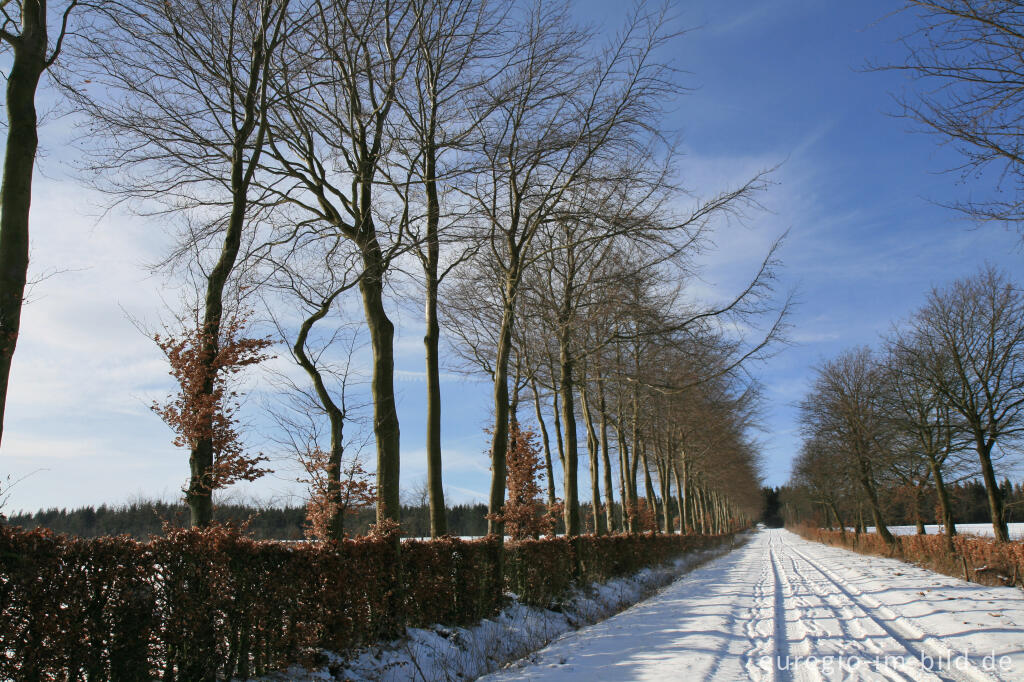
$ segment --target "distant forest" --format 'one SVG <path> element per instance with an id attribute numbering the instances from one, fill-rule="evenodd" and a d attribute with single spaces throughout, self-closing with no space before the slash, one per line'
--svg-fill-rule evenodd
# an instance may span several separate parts
<path id="1" fill-rule="evenodd" d="M 51 508 L 32 513 L 14 514 L 6 519 L 6 523 L 30 529 L 40 527 L 84 538 L 111 535 L 129 535 L 140 540 L 163 533 L 165 524 L 175 527 L 187 527 L 189 523 L 189 507 L 183 503 L 174 504 L 162 501 L 142 501 L 116 506 L 83 507 L 72 509 Z M 217 507 L 217 518 L 221 523 L 244 524 L 250 534 L 257 539 L 303 540 L 306 520 L 305 506 L 266 507 L 232 504 Z M 449 533 L 459 536 L 483 536 L 487 533 L 486 504 L 457 505 L 448 509 Z M 430 537 L 429 507 L 402 505 L 401 512 L 403 529 L 409 537 Z M 375 519 L 375 509 L 367 508 L 346 519 L 346 528 L 352 536 L 365 534 Z"/>
<path id="2" fill-rule="evenodd" d="M 74 508 L 50 508 L 31 513 L 13 514 L 6 518 L 0 513 L 0 522 L 29 529 L 43 527 L 57 532 L 85 538 L 114 535 L 129 535 L 140 540 L 164 533 L 165 527 L 189 527 L 189 509 L 186 504 L 161 501 L 135 501 L 124 505 Z M 227 504 L 216 506 L 218 523 L 244 525 L 247 532 L 256 539 L 303 540 L 307 522 L 305 506 L 265 507 L 243 504 Z M 450 506 L 447 511 L 449 535 L 465 537 L 480 537 L 487 534 L 487 506 L 481 503 Z M 429 504 L 401 506 L 402 534 L 407 537 L 430 538 Z M 346 534 L 353 537 L 366 534 L 375 517 L 375 510 L 370 506 L 351 515 L 345 521 Z M 581 506 L 582 526 L 587 533 L 593 531 L 593 516 L 590 505 Z M 616 503 L 613 514 L 621 520 L 622 508 Z M 564 532 L 564 524 L 558 523 L 556 532 Z"/>

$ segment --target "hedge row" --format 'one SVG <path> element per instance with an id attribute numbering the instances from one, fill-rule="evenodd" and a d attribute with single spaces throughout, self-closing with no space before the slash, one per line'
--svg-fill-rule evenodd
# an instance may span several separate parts
<path id="1" fill-rule="evenodd" d="M 897 543 L 891 547 L 876 533 L 845 533 L 808 526 L 799 526 L 792 529 L 805 538 L 831 545 L 843 547 L 862 553 L 893 557 L 924 566 L 934 571 L 988 585 L 1024 585 L 1024 542 L 997 543 L 993 539 L 975 536 L 957 535 L 953 537 L 955 554 L 948 552 L 945 535 L 909 535 L 893 536 Z"/>
<path id="2" fill-rule="evenodd" d="M 517 595 L 522 604 L 545 607 L 557 602 L 568 593 L 574 584 L 600 583 L 615 578 L 631 575 L 646 567 L 662 563 L 684 553 L 719 545 L 732 535 L 686 535 L 645 533 L 635 535 L 581 536 L 570 539 L 560 537 L 521 541 L 506 546 L 505 586 L 507 590 Z"/>
<path id="3" fill-rule="evenodd" d="M 257 675 L 298 663 L 312 663 L 321 649 L 342 652 L 403 633 L 406 627 L 470 624 L 499 611 L 506 591 L 515 592 L 524 603 L 547 606 L 561 598 L 574 582 L 585 583 L 625 575 L 683 552 L 720 543 L 725 537 L 654 535 L 544 539 L 501 546 L 493 537 L 469 542 L 452 538 L 402 543 L 400 556 L 394 541 L 368 538 L 327 545 L 255 541 L 229 529 L 178 530 L 144 544 L 125 537 L 80 539 L 0 525 L 0 679 L 33 682 L 37 680 L 209 680 Z"/>

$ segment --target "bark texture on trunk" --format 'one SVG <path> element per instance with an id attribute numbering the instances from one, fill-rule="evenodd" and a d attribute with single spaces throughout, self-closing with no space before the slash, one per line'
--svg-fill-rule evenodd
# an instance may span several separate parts
<path id="1" fill-rule="evenodd" d="M 247 199 L 247 189 L 241 192 L 235 191 L 232 212 L 218 261 L 208 277 L 202 324 L 202 347 L 200 353 L 200 362 L 204 376 L 201 394 L 208 396 L 213 393 L 216 377 L 215 361 L 219 351 L 219 337 L 223 314 L 223 298 L 228 279 L 236 263 L 240 245 Z M 192 527 L 206 527 L 212 522 L 213 516 L 211 481 L 214 463 L 214 445 L 212 437 L 202 437 L 192 446 L 190 454 L 190 479 L 186 494 L 186 501 L 190 509 Z M 239 158 L 233 169 L 233 185 L 236 176 L 243 172 Z"/>
<path id="2" fill-rule="evenodd" d="M 437 315 L 437 286 L 435 261 L 433 276 L 427 274 L 426 333 L 424 337 L 426 369 L 427 413 L 426 436 L 427 462 L 427 476 L 430 512 L 431 537 L 438 537 L 447 534 L 447 517 L 443 486 L 441 438 L 441 401 L 439 359 L 439 325 Z"/>
<path id="3" fill-rule="evenodd" d="M 1003 502 L 991 461 L 992 442 L 987 442 L 982 438 L 976 438 L 976 448 L 987 493 L 988 505 L 995 538 L 997 542 L 1009 542 L 1008 528 L 1003 515 Z"/>
<path id="4" fill-rule="evenodd" d="M 200 362 L 204 375 L 202 394 L 209 397 L 214 390 L 216 370 L 214 366 L 218 352 L 223 313 L 224 292 L 237 261 L 249 206 L 248 195 L 255 169 L 259 164 L 266 135 L 266 73 L 269 50 L 266 43 L 266 35 L 261 33 L 253 45 L 245 93 L 241 103 L 242 123 L 233 131 L 230 186 L 232 198 L 231 208 L 219 257 L 207 278 L 201 331 L 202 339 Z M 212 437 L 197 439 L 190 452 L 190 479 L 186 494 L 186 501 L 190 508 L 192 526 L 209 526 L 213 516 L 211 482 L 215 453 Z M 271 4 L 262 11 L 263 30 L 269 26 Z"/>
<path id="5" fill-rule="evenodd" d="M 507 304 L 503 314 L 498 344 L 494 380 L 493 395 L 495 419 L 492 431 L 491 452 L 491 481 L 488 510 L 490 516 L 501 514 L 504 506 L 506 484 L 509 417 L 509 401 L 508 372 L 511 350 L 514 319 L 514 309 Z M 488 533 L 500 538 L 504 538 L 504 524 L 492 517 L 488 522 Z M 511 282 L 506 283 L 506 295 L 513 286 Z M 514 300 L 514 297 L 507 297 L 506 301 Z"/>
<path id="6" fill-rule="evenodd" d="M 535 413 L 541 433 L 543 446 L 546 477 L 547 502 L 550 507 L 555 504 L 556 496 L 550 442 L 549 436 L 543 416 L 538 388 L 536 381 L 532 381 L 532 385 Z"/>
<path id="7" fill-rule="evenodd" d="M 607 524 L 603 513 L 599 488 L 600 477 L 599 464 L 599 444 L 592 406 L 588 399 L 585 379 L 580 385 L 581 404 L 583 411 L 587 434 L 587 441 L 592 510 L 594 518 L 594 532 L 598 535 L 604 535 L 607 531 Z"/>
<path id="8" fill-rule="evenodd" d="M 376 518 L 378 524 L 386 520 L 400 522 L 400 432 L 395 400 L 394 379 L 394 327 L 387 314 L 383 304 L 383 278 L 385 266 L 379 247 L 374 239 L 363 251 L 363 275 L 359 283 L 365 316 L 370 336 L 373 364 L 371 386 L 374 410 L 374 432 L 376 441 L 377 461 L 376 483 L 378 498 Z"/>
<path id="9" fill-rule="evenodd" d="M 612 533 L 618 530 L 614 511 L 615 507 L 612 476 L 612 470 L 609 449 L 608 417 L 603 385 L 599 383 L 598 387 L 599 395 L 599 408 L 601 416 L 600 425 L 600 445 L 603 468 L 603 476 L 607 525 L 608 531 Z"/>
<path id="10" fill-rule="evenodd" d="M 885 523 L 874 484 L 874 479 L 869 465 L 865 457 L 858 457 L 859 481 L 868 502 L 877 533 L 888 545 L 893 545 L 895 540 Z"/>
<path id="11" fill-rule="evenodd" d="M 344 537 L 344 523 L 341 494 L 341 472 L 344 449 L 344 430 L 345 414 L 331 396 L 320 370 L 308 355 L 305 346 L 310 332 L 315 324 L 327 315 L 336 297 L 332 296 L 325 300 L 321 306 L 302 323 L 292 348 L 293 356 L 313 383 L 316 395 L 328 418 L 330 426 L 330 447 L 327 477 L 329 500 L 335 505 L 328 524 L 331 539 L 341 541 Z"/>
<path id="12" fill-rule="evenodd" d="M 955 550 L 952 537 L 956 535 L 956 528 L 951 509 L 950 503 L 943 476 L 941 467 L 935 459 L 929 458 L 929 464 L 933 478 L 939 506 L 940 509 L 941 521 L 944 527 L 945 542 L 947 551 L 952 554 Z"/>
<path id="13" fill-rule="evenodd" d="M 25 0 L 22 10 L 21 35 L 13 46 L 13 59 L 6 86 L 6 102 L 8 125 L 2 182 L 0 186 L 0 441 L 2 441 L 6 401 L 13 357 L 20 332 L 21 310 L 26 284 L 29 259 L 29 220 L 34 166 L 38 145 L 37 118 L 35 95 L 41 75 L 47 68 L 47 42 L 46 5 L 40 0 Z"/>
<path id="14" fill-rule="evenodd" d="M 577 429 L 574 408 L 573 364 L 566 347 L 564 343 L 560 356 L 560 374 L 559 385 L 561 397 L 565 443 L 564 482 L 564 516 L 566 535 L 570 537 L 580 534 L 578 492 L 577 482 L 578 474 L 578 452 Z"/>
<path id="15" fill-rule="evenodd" d="M 425 193 L 427 202 L 426 249 L 424 268 L 426 289 L 425 296 L 425 316 L 426 332 L 424 338 L 426 370 L 427 412 L 426 434 L 427 470 L 431 537 L 435 538 L 447 533 L 447 518 L 443 487 L 441 437 L 441 397 L 439 363 L 439 341 L 440 333 L 437 312 L 438 304 L 440 243 L 439 238 L 440 208 L 436 176 L 436 150 L 433 144 L 427 144 L 425 151 Z"/>

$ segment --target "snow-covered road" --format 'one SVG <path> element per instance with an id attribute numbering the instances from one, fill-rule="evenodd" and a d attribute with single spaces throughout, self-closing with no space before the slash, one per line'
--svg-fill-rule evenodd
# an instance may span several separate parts
<path id="1" fill-rule="evenodd" d="M 1012 588 L 987 588 L 947 577 L 894 560 L 877 558 L 809 542 L 783 529 L 757 532 L 746 545 L 680 578 L 659 594 L 601 623 L 567 634 L 519 664 L 483 679 L 492 680 L 815 680 L 819 679 L 1024 680 L 1024 591 Z"/>

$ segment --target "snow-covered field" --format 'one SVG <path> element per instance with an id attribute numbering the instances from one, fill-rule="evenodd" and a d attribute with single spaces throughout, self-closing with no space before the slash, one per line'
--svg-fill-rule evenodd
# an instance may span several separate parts
<path id="1" fill-rule="evenodd" d="M 994 533 L 991 523 L 981 524 L 956 524 L 957 533 L 964 534 L 993 537 Z M 1010 538 L 1014 540 L 1024 539 L 1024 523 L 1009 523 L 1008 528 Z M 890 526 L 889 530 L 896 535 L 909 535 L 917 533 L 916 526 L 910 525 L 908 526 Z M 928 534 L 937 534 L 941 526 L 926 524 L 925 529 Z M 875 526 L 867 526 L 867 532 L 875 532 Z"/>
<path id="2" fill-rule="evenodd" d="M 515 666 L 485 678 L 493 682 L 509 680 L 842 680 L 1024 680 L 1024 590 L 973 585 L 895 560 L 863 555 L 806 541 L 783 529 L 759 532 L 747 545 L 682 577 L 658 595 L 600 623 L 567 634 Z"/>

